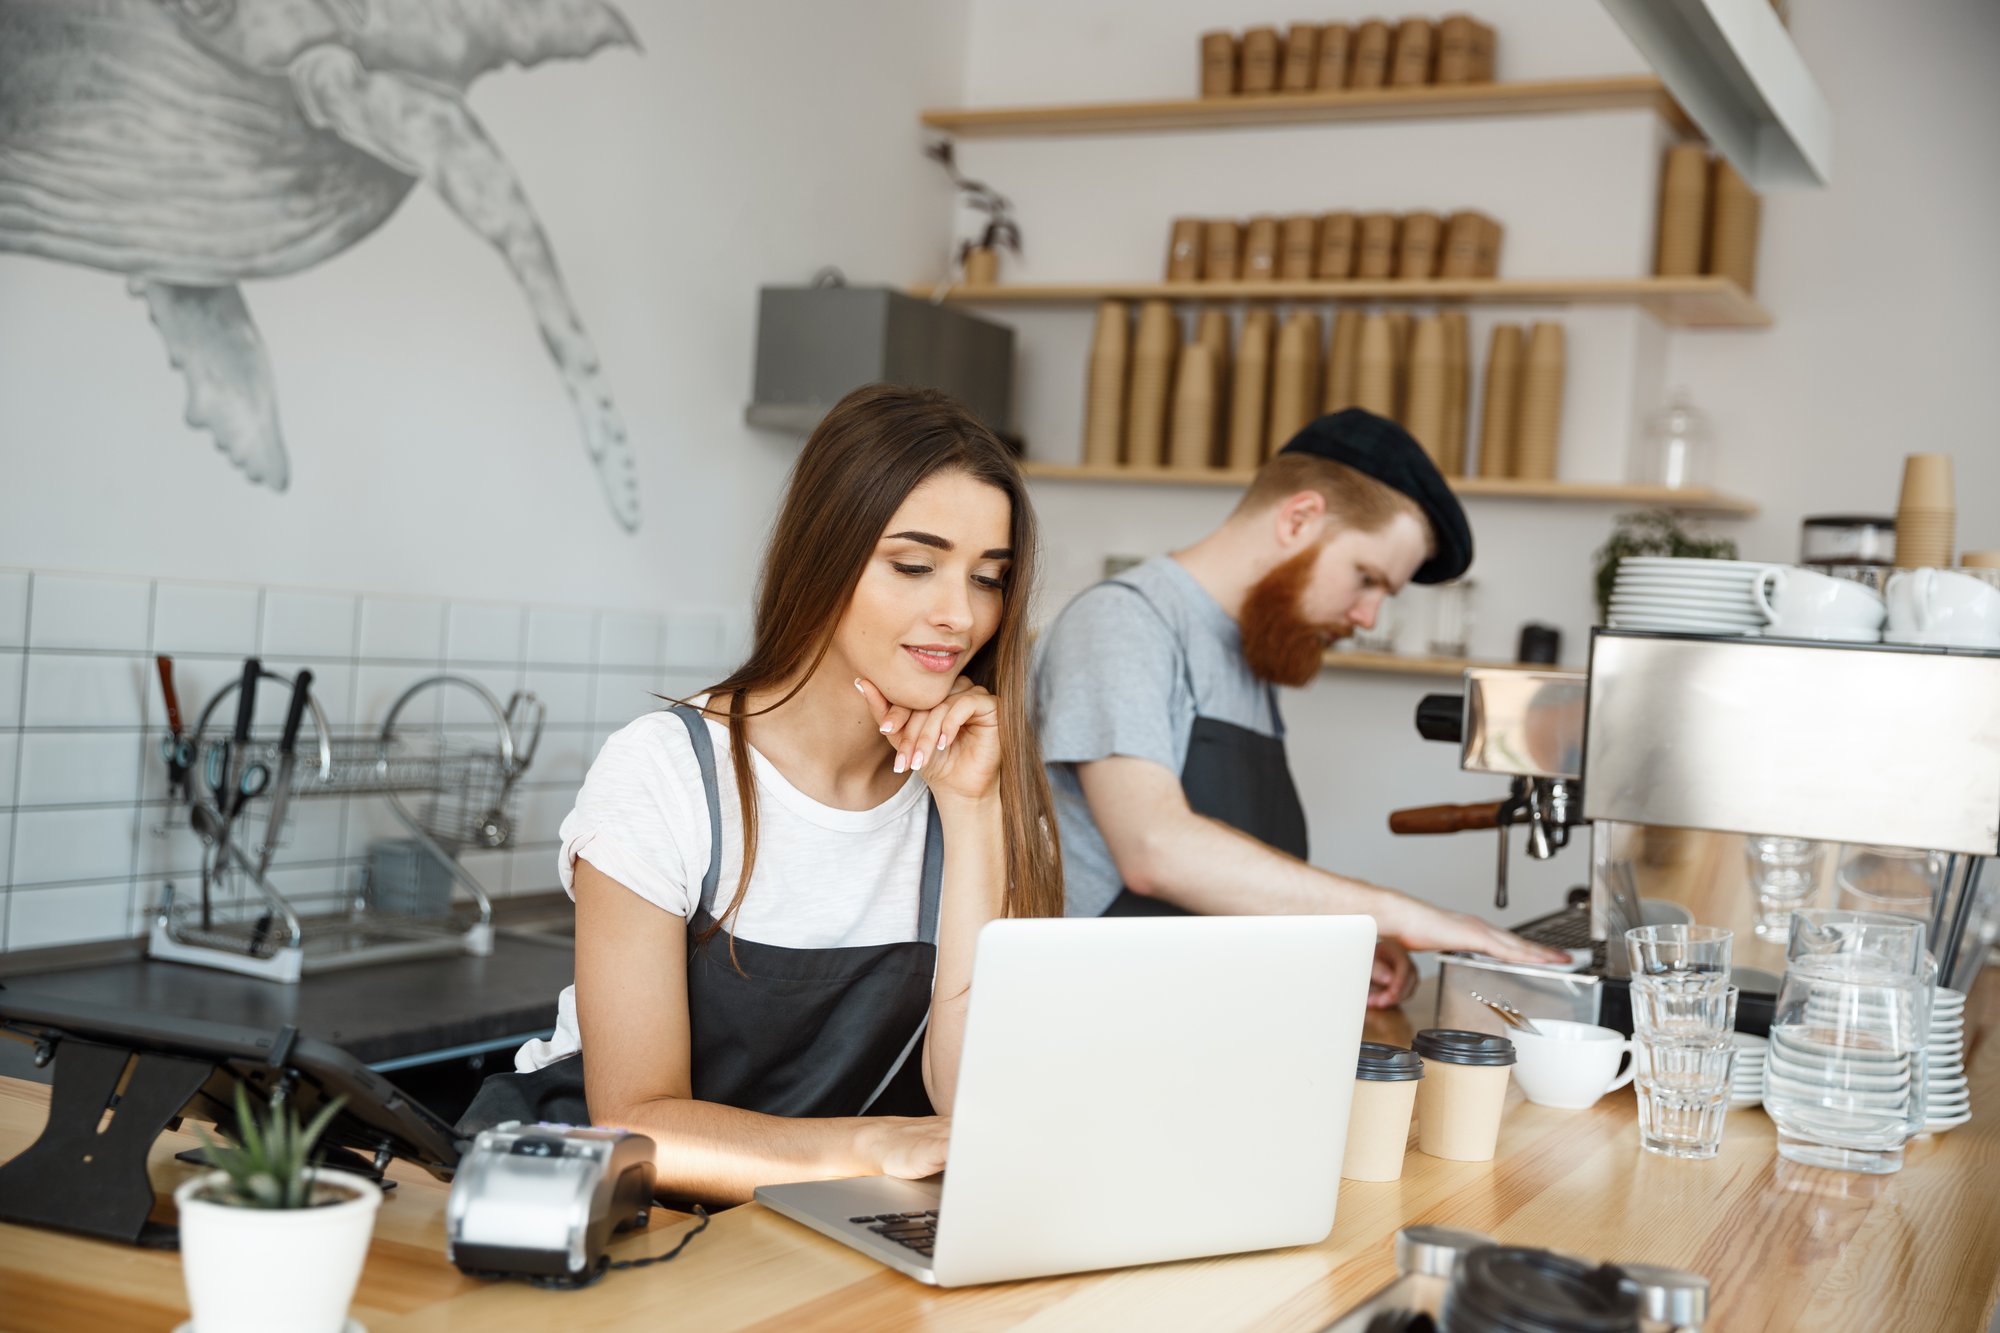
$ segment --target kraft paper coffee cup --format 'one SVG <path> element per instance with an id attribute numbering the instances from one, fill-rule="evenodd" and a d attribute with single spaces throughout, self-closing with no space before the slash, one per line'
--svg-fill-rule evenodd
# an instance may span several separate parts
<path id="1" fill-rule="evenodd" d="M 1412 1046 L 1424 1062 L 1424 1077 L 1418 1085 L 1416 1110 L 1420 1151 L 1432 1156 L 1460 1161 L 1487 1161 L 1493 1158 L 1512 1065 L 1516 1058 L 1514 1046 L 1507 1038 L 1484 1033 L 1446 1029 L 1430 1029 L 1417 1033 Z"/>
<path id="2" fill-rule="evenodd" d="M 1363 1042 L 1360 1049 L 1341 1175 L 1346 1179 L 1374 1182 L 1394 1181 L 1401 1178 L 1417 1089 L 1424 1075 L 1424 1061 L 1411 1050 L 1384 1044 Z"/>

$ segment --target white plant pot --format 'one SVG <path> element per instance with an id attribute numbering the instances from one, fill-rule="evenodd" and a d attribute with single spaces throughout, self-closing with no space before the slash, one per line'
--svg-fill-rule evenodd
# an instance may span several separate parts
<path id="1" fill-rule="evenodd" d="M 265 1333 L 279 1327 L 294 1333 L 343 1333 L 383 1193 L 373 1182 L 352 1173 L 322 1169 L 317 1180 L 352 1196 L 339 1202 L 305 1209 L 276 1210 L 233 1206 L 194 1197 L 204 1188 L 227 1181 L 223 1172 L 210 1172 L 186 1181 L 176 1189 L 183 1268 L 195 1333 Z"/>

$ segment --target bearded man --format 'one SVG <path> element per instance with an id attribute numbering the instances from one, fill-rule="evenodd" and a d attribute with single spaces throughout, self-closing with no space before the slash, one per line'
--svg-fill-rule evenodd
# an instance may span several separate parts
<path id="1" fill-rule="evenodd" d="M 1472 561 L 1472 536 L 1462 507 L 1422 448 L 1396 422 L 1353 408 L 1314 420 L 1264 465 L 1223 525 L 1192 545 L 1122 572 L 1075 597 L 1044 634 L 1034 672 L 1035 718 L 1060 821 L 1069 915 L 1367 913 L 1381 932 L 1368 1003 L 1377 1007 L 1399 1003 L 1416 984 L 1409 949 L 1468 950 L 1523 963 L 1560 963 L 1566 956 L 1475 918 L 1308 864 L 1306 820 L 1287 764 L 1275 685 L 1304 686 L 1319 673 L 1323 650 L 1358 627 L 1372 627 L 1384 601 L 1410 582 L 1437 583 L 1461 576 Z"/>

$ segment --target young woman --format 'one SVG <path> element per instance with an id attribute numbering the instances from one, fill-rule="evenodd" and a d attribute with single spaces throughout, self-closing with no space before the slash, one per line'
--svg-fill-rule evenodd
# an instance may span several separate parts
<path id="1" fill-rule="evenodd" d="M 577 903 L 576 984 L 562 994 L 556 1034 L 517 1053 L 517 1072 L 489 1078 L 463 1124 L 469 1131 L 511 1118 L 619 1125 L 654 1137 L 662 1192 L 716 1201 L 746 1200 L 757 1184 L 875 1173 L 917 1178 L 942 1170 L 979 927 L 996 917 L 1060 915 L 1061 873 L 1048 789 L 1026 712 L 1026 605 L 1037 536 L 1020 471 L 994 436 L 943 394 L 878 385 L 852 392 L 816 428 L 795 466 L 761 571 L 751 658 L 706 695 L 635 721 L 606 741 L 562 830 L 561 877 Z"/>

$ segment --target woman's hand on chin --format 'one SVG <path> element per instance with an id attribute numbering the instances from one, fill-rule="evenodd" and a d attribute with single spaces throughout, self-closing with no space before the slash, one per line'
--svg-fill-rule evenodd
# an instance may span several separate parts
<path id="1" fill-rule="evenodd" d="M 854 682 L 868 703 L 887 744 L 895 751 L 895 771 L 921 770 L 934 796 L 977 800 L 997 792 L 1000 753 L 998 701 L 994 695 L 963 677 L 957 678 L 945 700 L 930 709 L 914 710 L 890 702 L 870 680 L 858 679 Z"/>

